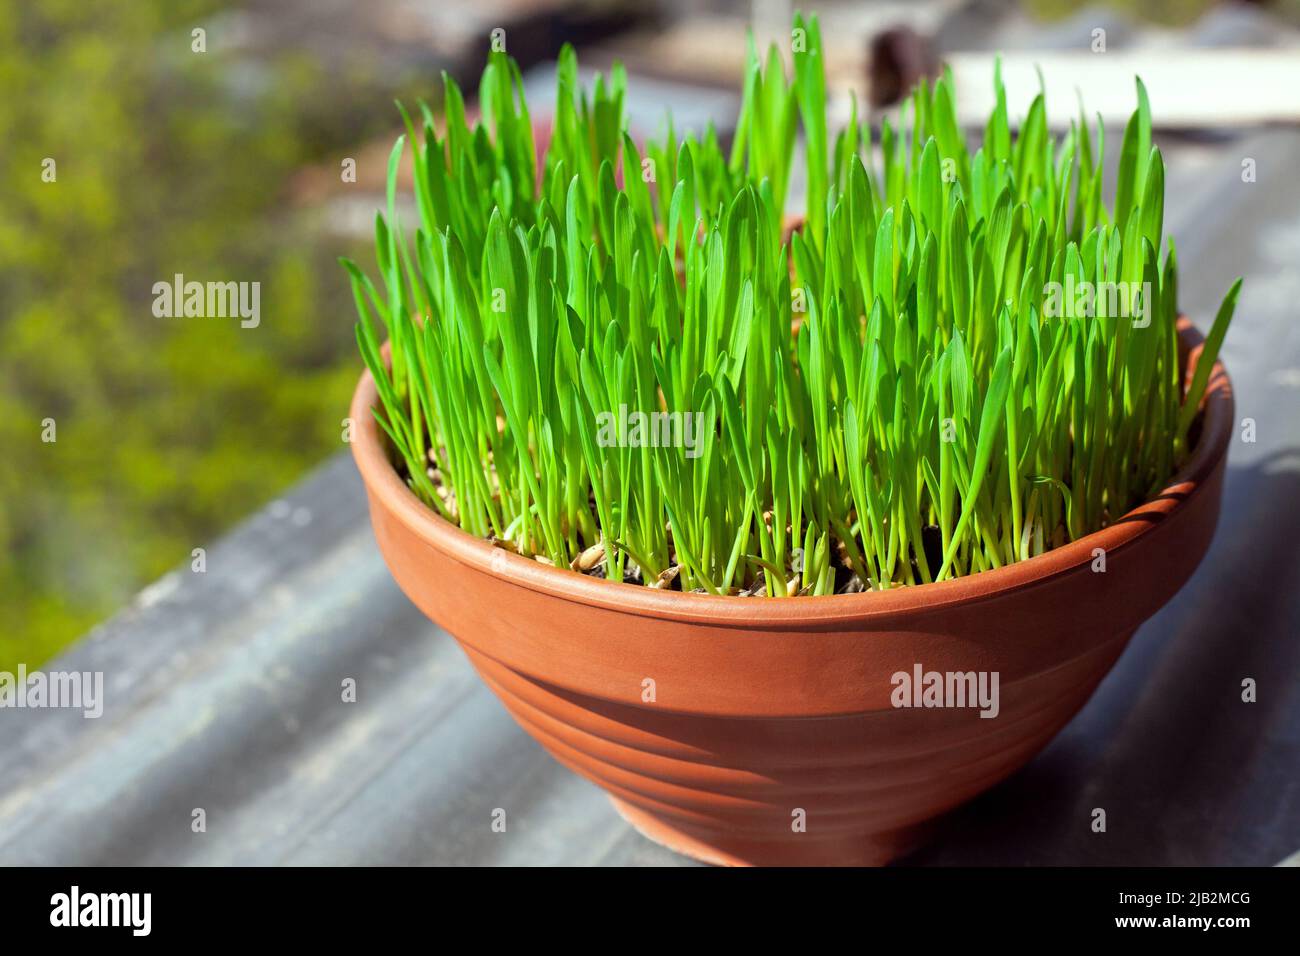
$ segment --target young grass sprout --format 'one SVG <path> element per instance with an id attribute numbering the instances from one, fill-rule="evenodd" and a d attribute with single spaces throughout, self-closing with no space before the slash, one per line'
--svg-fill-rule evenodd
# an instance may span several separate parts
<path id="1" fill-rule="evenodd" d="M 920 85 L 875 141 L 883 162 L 871 161 L 872 131 L 855 115 L 829 146 L 818 20 L 796 15 L 792 76 L 774 47 L 763 61 L 750 43 L 738 129 L 727 153 L 713 131 L 636 144 L 627 133 L 622 68 L 582 90 L 572 48 L 559 56 L 556 115 L 540 161 L 517 63 L 492 52 L 478 89 L 482 119 L 470 127 L 460 89 L 445 75 L 442 123 L 424 105 L 390 155 L 387 210 L 376 218 L 377 284 L 347 260 L 359 317 L 356 337 L 381 399 L 375 415 L 413 492 L 451 523 L 527 557 L 620 581 L 714 594 L 818 595 L 938 581 L 1018 562 L 1102 528 L 1159 490 L 1188 455 L 1197 411 L 1241 286 L 1234 284 L 1214 321 L 1195 379 L 1184 393 L 1176 331 L 1177 253 L 1163 231 L 1164 169 L 1142 83 L 1122 142 L 1113 210 L 1102 203 L 1103 130 L 1082 116 L 1059 142 L 1049 132 L 1041 93 L 1012 137 L 1000 71 L 995 71 L 996 107 L 973 154 L 956 120 L 951 75 Z M 637 420 L 698 422 L 692 448 L 598 427 L 600 420 Z M 788 231 L 784 214 L 799 127 L 809 195 L 802 224 Z M 405 149 L 412 149 L 418 225 L 412 234 L 396 212 L 396 171 Z"/>

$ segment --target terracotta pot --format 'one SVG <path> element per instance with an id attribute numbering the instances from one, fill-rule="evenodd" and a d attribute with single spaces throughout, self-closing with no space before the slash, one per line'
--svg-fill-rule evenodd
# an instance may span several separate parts
<path id="1" fill-rule="evenodd" d="M 1175 594 L 1199 563 L 1214 533 L 1234 410 L 1229 380 L 1218 366 L 1208 388 L 1195 454 L 1161 494 L 1100 532 L 1030 560 L 956 580 L 877 593 L 777 599 L 692 595 L 609 582 L 520 558 L 464 533 L 421 504 L 398 477 L 371 413 L 377 392 L 364 374 L 353 399 L 354 455 L 366 485 L 377 542 L 398 584 L 419 608 L 457 638 L 474 667 L 522 726 L 559 761 L 607 790 L 621 814 L 651 839 L 704 861 L 731 864 L 881 864 L 915 846 L 928 822 L 1002 780 L 1032 758 L 1079 710 L 1140 625 Z M 974 709 L 894 708 L 892 674 L 925 670 L 999 674 L 1000 713 L 986 720 Z M 1183 319 L 1181 339 L 1193 365 L 1202 338 Z M 1097 547 L 1105 550 L 1105 574 L 1092 571 Z"/>

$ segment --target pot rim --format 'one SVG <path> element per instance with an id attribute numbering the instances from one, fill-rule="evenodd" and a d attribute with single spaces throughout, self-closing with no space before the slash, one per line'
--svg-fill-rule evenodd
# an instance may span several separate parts
<path id="1" fill-rule="evenodd" d="M 370 410 L 378 404 L 376 385 L 367 369 L 359 379 L 349 411 L 354 427 L 353 456 L 373 505 L 382 504 L 421 540 L 462 564 L 493 577 L 504 576 L 516 586 L 577 603 L 638 615 L 689 623 L 775 631 L 869 621 L 909 612 L 928 612 L 1037 586 L 1091 564 L 1096 547 L 1110 554 L 1141 539 L 1198 494 L 1226 451 L 1232 431 L 1234 408 L 1231 382 L 1221 361 L 1213 368 L 1202 404 L 1200 437 L 1190 458 L 1155 497 L 1139 505 L 1107 527 L 1030 559 L 946 581 L 850 594 L 764 598 L 684 593 L 613 581 L 539 563 L 497 547 L 456 527 L 419 500 L 400 478 L 386 452 L 383 434 Z M 1191 378 L 1205 338 L 1184 315 L 1178 321 L 1179 343 L 1188 355 L 1184 383 Z"/>

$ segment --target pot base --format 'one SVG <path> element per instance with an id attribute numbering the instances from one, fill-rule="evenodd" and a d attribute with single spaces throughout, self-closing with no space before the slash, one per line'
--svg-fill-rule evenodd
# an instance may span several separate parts
<path id="1" fill-rule="evenodd" d="M 820 839 L 806 834 L 792 834 L 791 838 L 782 840 L 739 839 L 726 829 L 694 833 L 612 795 L 610 800 L 619 815 L 645 838 L 674 852 L 707 864 L 721 866 L 883 866 L 923 843 L 932 826 L 925 824 L 890 832 L 866 834 L 856 838 L 837 837 Z"/>

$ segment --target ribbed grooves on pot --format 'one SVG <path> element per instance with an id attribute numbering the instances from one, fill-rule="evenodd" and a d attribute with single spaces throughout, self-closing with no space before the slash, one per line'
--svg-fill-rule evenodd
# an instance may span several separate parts
<path id="1" fill-rule="evenodd" d="M 1069 713 L 1035 733 L 959 769 L 925 773 L 923 769 L 883 786 L 828 787 L 822 779 L 801 779 L 773 783 L 761 788 L 737 787 L 733 779 L 718 779 L 691 785 L 628 769 L 576 748 L 563 738 L 550 733 L 511 707 L 514 717 L 553 754 L 600 784 L 641 806 L 651 802 L 657 811 L 733 821 L 750 816 L 761 822 L 771 818 L 774 810 L 782 821 L 787 820 L 792 807 L 801 807 L 825 821 L 842 818 L 845 828 L 861 828 L 864 816 L 883 825 L 899 825 L 925 818 L 986 789 L 1019 767 L 1069 719 Z M 922 804 L 931 809 L 917 814 L 917 806 Z"/>
<path id="2" fill-rule="evenodd" d="M 723 832 L 743 837 L 773 840 L 799 836 L 790 827 L 794 810 L 802 809 L 819 834 L 863 834 L 909 826 L 949 811 L 1004 779 L 1028 760 L 1045 741 L 1038 737 L 1006 753 L 1004 763 L 984 774 L 964 781 L 946 781 L 932 791 L 910 788 L 887 802 L 862 799 L 847 807 L 829 807 L 818 795 L 792 792 L 787 800 L 743 801 L 708 791 L 688 791 L 683 788 L 645 788 L 643 778 L 615 771 L 611 766 L 592 763 L 556 739 L 537 732 L 537 740 L 561 763 L 623 800 L 680 827 L 689 827 L 701 835 Z"/>
<path id="3" fill-rule="evenodd" d="M 854 718 L 765 721 L 730 720 L 744 734 L 764 724 L 784 724 L 802 732 L 780 742 L 765 741 L 766 750 L 746 765 L 737 766 L 738 755 L 720 748 L 713 755 L 692 746 L 686 759 L 627 745 L 627 726 L 605 720 L 604 735 L 577 726 L 577 716 L 590 727 L 593 715 L 589 702 L 553 692 L 470 650 L 466 650 L 478 671 L 523 727 L 559 760 L 631 804 L 704 834 L 710 826 L 766 839 L 789 832 L 791 810 L 798 806 L 817 819 L 819 832 L 858 832 L 909 825 L 955 806 L 1004 778 L 1032 757 L 1078 710 L 1124 645 L 1122 638 L 1102 657 L 1093 656 L 1086 670 L 1072 669 L 1066 687 L 1046 697 L 1051 703 L 987 723 L 983 734 L 952 735 L 950 727 L 937 726 L 925 751 L 873 747 L 870 740 L 844 743 L 809 754 L 803 751 L 828 720 L 843 725 Z M 659 723 L 672 718 L 646 708 L 630 708 L 624 716 Z M 904 737 L 917 749 L 916 721 L 928 713 L 913 711 Z M 699 729 L 700 718 L 679 719 L 677 729 L 687 732 Z M 869 721 L 905 717 L 901 712 L 868 716 Z M 1026 695 L 1029 700 L 1043 700 L 1040 688 Z M 707 731 L 717 739 L 716 725 Z"/>
<path id="4" fill-rule="evenodd" d="M 1045 705 L 1011 716 L 999 717 L 984 734 L 959 737 L 933 734 L 929 747 L 893 756 L 885 756 L 869 744 L 840 746 L 833 753 L 823 749 L 811 755 L 802 749 L 796 751 L 770 750 L 760 756 L 763 773 L 754 773 L 734 754 L 692 755 L 687 758 L 662 751 L 641 750 L 609 735 L 592 732 L 536 706 L 536 695 L 523 696 L 512 692 L 499 678 L 508 672 L 479 666 L 479 673 L 519 719 L 599 761 L 671 783 L 765 789 L 786 776 L 821 780 L 824 791 L 870 792 L 861 782 L 892 778 L 903 784 L 923 782 L 932 763 L 940 760 L 953 774 L 980 767 L 990 754 L 997 754 L 1023 737 L 1026 728 L 1058 719 L 1062 710 L 1078 702 L 1072 697 L 1056 697 Z M 964 763 L 953 764 L 950 756 L 958 752 L 968 757 Z M 1096 680 L 1077 690 L 1086 694 Z M 872 715 L 870 721 L 891 715 Z"/>
<path id="5" fill-rule="evenodd" d="M 531 722 L 567 739 L 579 749 L 633 770 L 662 763 L 672 769 L 668 779 L 717 770 L 746 771 L 761 765 L 764 772 L 754 778 L 762 781 L 780 775 L 816 773 L 842 777 L 892 775 L 937 760 L 949 761 L 951 752 L 995 752 L 1019 735 L 1026 724 L 1042 719 L 1051 720 L 1080 693 L 1087 694 L 1122 650 L 1127 636 L 1105 644 L 1066 668 L 1061 668 L 1002 689 L 1003 711 L 995 720 L 982 720 L 969 711 L 958 717 L 953 711 L 927 710 L 908 712 L 907 735 L 899 734 L 901 712 L 889 711 L 834 718 L 779 718 L 745 719 L 684 716 L 643 707 L 597 701 L 534 681 L 466 647 L 467 656 L 496 693 Z"/>

